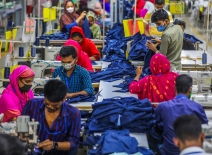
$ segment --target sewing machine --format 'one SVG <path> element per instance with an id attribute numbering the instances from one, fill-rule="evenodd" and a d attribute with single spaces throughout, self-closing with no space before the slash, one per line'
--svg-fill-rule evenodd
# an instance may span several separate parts
<path id="1" fill-rule="evenodd" d="M 208 124 L 210 125 L 204 124 L 202 124 L 202 131 L 205 135 L 205 139 L 203 143 L 203 149 L 206 150 L 204 151 L 208 153 L 212 153 L 212 125 Z"/>
<path id="2" fill-rule="evenodd" d="M 36 148 L 36 147 L 39 142 L 37 134 L 37 130 L 39 122 L 38 124 L 33 118 L 31 122 L 29 116 L 19 116 L 16 121 L 12 122 L 2 123 L 0 125 L 0 133 L 6 134 L 10 134 L 10 135 L 19 137 L 22 139 L 27 139 L 27 146 L 26 144 L 28 154 L 35 154 L 32 152 L 37 151 Z M 0 122 L 1 122 L 4 116 L 2 113 L 0 116 Z"/>
<path id="3" fill-rule="evenodd" d="M 59 54 L 61 47 L 46 47 L 45 50 L 45 60 L 48 60 L 55 61 L 58 54 Z"/>
<path id="4" fill-rule="evenodd" d="M 35 78 L 52 77 L 53 69 L 54 69 L 61 66 L 61 62 L 59 61 L 50 61 L 38 60 L 34 60 L 36 61 L 32 61 L 31 64 L 31 68 L 35 73 Z"/>
<path id="5" fill-rule="evenodd" d="M 178 74 L 186 74 L 192 77 L 193 79 L 193 85 L 198 85 L 198 88 L 197 93 L 210 92 L 211 92 L 212 88 L 211 86 L 212 84 L 212 72 L 204 71 L 177 71 Z"/>

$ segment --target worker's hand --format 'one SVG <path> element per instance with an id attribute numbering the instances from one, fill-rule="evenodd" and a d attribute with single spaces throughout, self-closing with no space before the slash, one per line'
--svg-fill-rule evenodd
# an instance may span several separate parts
<path id="1" fill-rule="evenodd" d="M 157 51 L 157 48 L 156 48 L 158 44 L 159 43 L 155 44 L 151 43 L 153 42 L 147 41 L 146 44 L 147 47 L 151 50 L 155 52 Z"/>
<path id="2" fill-rule="evenodd" d="M 87 14 L 87 13 L 88 12 L 84 11 L 80 14 L 80 18 L 83 19 L 84 19 Z"/>
<path id="3" fill-rule="evenodd" d="M 65 97 L 69 98 L 73 98 L 75 96 L 74 93 L 67 93 L 67 96 Z"/>
<path id="4" fill-rule="evenodd" d="M 51 141 L 48 139 L 40 143 L 37 147 L 37 148 L 41 148 L 45 151 L 51 150 L 54 149 L 53 141 Z"/>
<path id="5" fill-rule="evenodd" d="M 159 44 L 161 44 L 161 40 L 157 38 L 156 38 L 152 39 L 152 40 Z"/>
<path id="6" fill-rule="evenodd" d="M 136 75 L 141 76 L 142 75 L 142 71 L 144 69 L 140 66 L 138 66 L 136 70 Z"/>

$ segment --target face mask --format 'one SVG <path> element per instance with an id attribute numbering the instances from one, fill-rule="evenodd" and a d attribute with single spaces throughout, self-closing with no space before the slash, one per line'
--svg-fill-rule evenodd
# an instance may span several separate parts
<path id="1" fill-rule="evenodd" d="M 70 7 L 68 9 L 67 7 L 67 11 L 70 13 L 73 13 L 74 9 L 74 7 Z"/>
<path id="2" fill-rule="evenodd" d="M 48 112 L 53 113 L 59 110 L 60 109 L 60 105 L 59 107 L 49 108 L 45 103 L 45 108 L 46 108 Z"/>
<path id="3" fill-rule="evenodd" d="M 21 79 L 20 80 L 24 85 L 24 86 L 20 88 L 19 86 L 19 90 L 22 92 L 28 92 L 32 86 L 33 85 L 27 85 L 23 83 Z"/>
<path id="4" fill-rule="evenodd" d="M 69 70 L 75 66 L 75 63 L 74 62 L 70 64 L 70 63 L 64 63 L 63 66 L 65 68 L 65 70 Z M 75 60 L 74 60 L 75 61 Z"/>
<path id="5" fill-rule="evenodd" d="M 166 26 L 164 25 L 160 25 L 162 26 L 157 26 L 157 30 L 160 32 L 163 32 L 165 30 Z"/>

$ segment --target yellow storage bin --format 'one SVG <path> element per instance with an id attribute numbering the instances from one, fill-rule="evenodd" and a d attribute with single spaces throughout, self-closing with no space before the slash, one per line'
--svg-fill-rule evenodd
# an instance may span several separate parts
<path id="1" fill-rule="evenodd" d="M 184 3 L 178 2 L 171 2 L 169 3 L 170 7 L 170 11 L 171 13 L 176 15 L 179 14 L 184 14 Z"/>
<path id="2" fill-rule="evenodd" d="M 43 8 L 43 14 L 44 22 L 47 22 L 52 20 L 56 20 L 56 8 Z"/>

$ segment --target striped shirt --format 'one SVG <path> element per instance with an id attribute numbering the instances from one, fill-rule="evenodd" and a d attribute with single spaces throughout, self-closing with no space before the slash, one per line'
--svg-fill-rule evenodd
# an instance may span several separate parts
<path id="1" fill-rule="evenodd" d="M 51 141 L 63 142 L 68 141 L 70 142 L 71 150 L 76 148 L 79 146 L 79 142 L 81 126 L 81 115 L 78 109 L 64 102 L 61 107 L 61 111 L 59 115 L 50 128 L 49 127 L 46 121 L 45 114 L 45 109 L 44 100 L 42 99 L 32 99 L 27 102 L 22 112 L 22 115 L 25 115 L 30 116 L 30 119 L 34 119 L 39 122 L 38 133 L 38 137 L 40 141 L 40 142 L 44 141 L 48 139 Z M 46 152 L 45 155 L 67 155 L 68 151 L 51 150 L 51 151 Z"/>
<path id="2" fill-rule="evenodd" d="M 55 78 L 59 76 L 60 78 L 66 85 L 68 87 L 69 93 L 74 93 L 79 92 L 84 90 L 89 94 L 87 95 L 92 95 L 94 94 L 94 90 L 92 86 L 91 78 L 87 70 L 77 65 L 76 66 L 71 76 L 72 77 L 68 77 L 63 66 L 61 66 L 55 69 L 54 74 L 53 72 L 52 78 Z"/>

